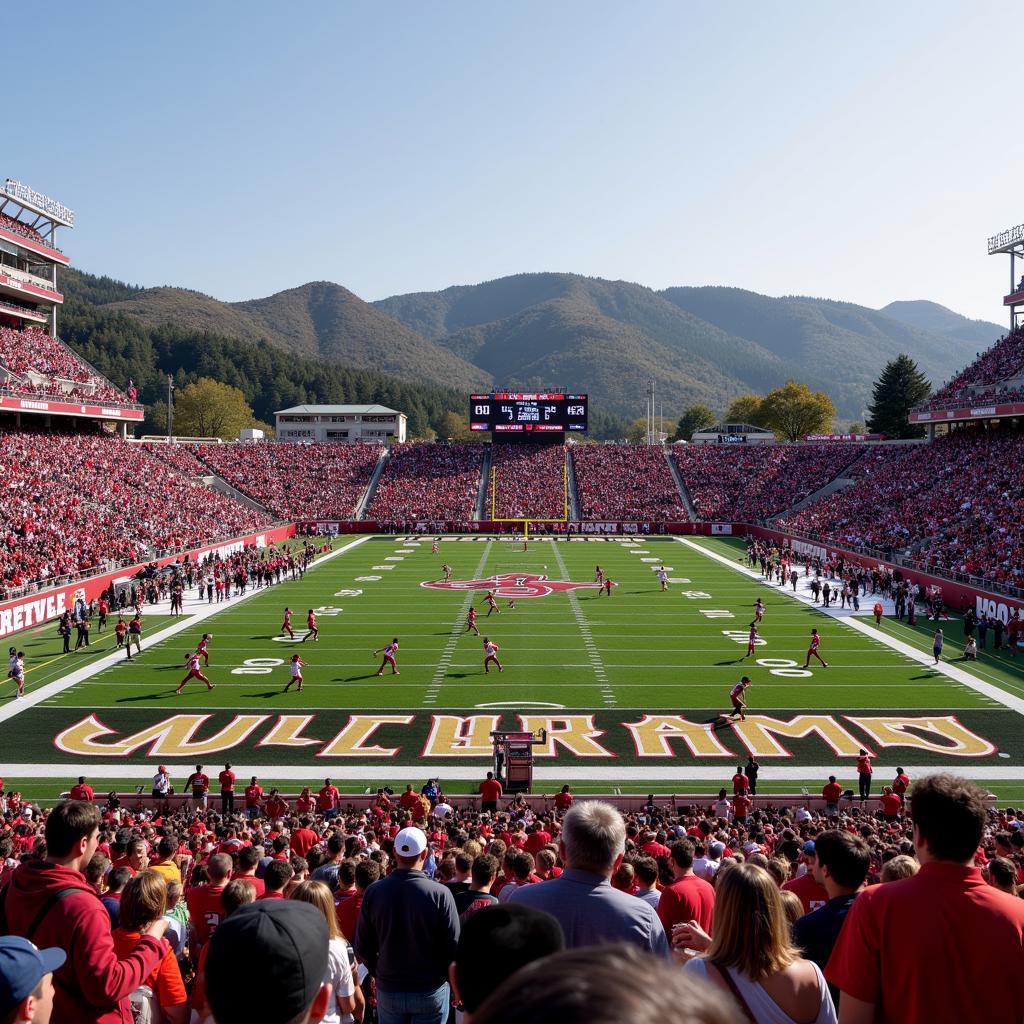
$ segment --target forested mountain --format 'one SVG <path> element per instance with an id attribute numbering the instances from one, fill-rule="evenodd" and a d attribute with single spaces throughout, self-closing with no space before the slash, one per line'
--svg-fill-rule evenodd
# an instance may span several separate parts
<path id="1" fill-rule="evenodd" d="M 966 341 L 977 346 L 981 350 L 988 348 L 995 340 L 1006 334 L 1008 327 L 987 321 L 970 319 L 937 303 L 925 300 L 894 301 L 879 311 L 922 330 Z"/>

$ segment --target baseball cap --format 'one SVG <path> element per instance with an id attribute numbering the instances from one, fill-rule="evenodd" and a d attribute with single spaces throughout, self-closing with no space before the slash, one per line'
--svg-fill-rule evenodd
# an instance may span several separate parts
<path id="1" fill-rule="evenodd" d="M 309 1008 L 320 989 L 328 964 L 329 933 L 322 913 L 314 905 L 292 900 L 270 900 L 249 904 L 238 909 L 219 925 L 210 940 L 205 973 L 207 998 L 217 1024 L 247 1024 L 254 1020 L 290 1021 Z M 260 978 L 260 985 L 239 984 L 239 978 Z"/>
<path id="2" fill-rule="evenodd" d="M 816 848 L 814 840 L 809 840 L 804 843 L 802 850 L 803 854 L 810 856 L 815 854 Z"/>
<path id="3" fill-rule="evenodd" d="M 398 832 L 394 841 L 394 850 L 396 855 L 405 858 L 416 858 L 427 849 L 427 839 L 425 833 L 417 827 L 407 827 Z"/>
<path id="4" fill-rule="evenodd" d="M 39 949 L 28 940 L 19 936 L 0 937 L 0 1017 L 7 1016 L 28 996 L 34 991 L 44 976 L 54 971 L 64 963 L 66 958 L 65 952 L 58 948 Z"/>
<path id="5" fill-rule="evenodd" d="M 709 850 L 712 855 L 721 856 L 724 852 L 726 848 L 725 844 L 720 841 L 715 841 L 710 844 Z"/>

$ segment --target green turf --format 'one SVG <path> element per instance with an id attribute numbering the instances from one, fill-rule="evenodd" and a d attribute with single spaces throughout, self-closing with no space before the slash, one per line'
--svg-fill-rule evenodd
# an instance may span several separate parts
<path id="1" fill-rule="evenodd" d="M 1011 768 L 1024 758 L 1017 714 L 995 701 L 784 595 L 668 538 L 644 538 L 631 547 L 616 541 L 532 542 L 525 553 L 518 542 L 445 538 L 438 555 L 431 554 L 429 539 L 410 547 L 400 538 L 373 538 L 310 570 L 305 579 L 270 588 L 159 645 L 148 644 L 140 660 L 112 665 L 0 725 L 4 763 L 76 765 L 100 778 L 103 764 L 138 764 L 140 780 L 158 757 L 182 766 L 194 760 L 310 770 L 310 781 L 341 768 L 360 776 L 345 781 L 350 789 L 460 768 L 483 772 L 488 758 L 424 755 L 435 719 L 481 718 L 484 739 L 492 714 L 506 727 L 538 724 L 593 715 L 593 735 L 577 740 L 585 757 L 558 746 L 554 757 L 538 757 L 540 768 L 598 769 L 591 779 L 570 780 L 580 790 L 712 791 L 711 781 L 673 781 L 674 769 L 716 769 L 726 778 L 747 751 L 733 727 L 716 721 L 732 684 L 745 672 L 755 680 L 749 694 L 752 715 L 787 721 L 799 715 L 827 715 L 850 740 L 877 748 L 879 763 Z M 54 736 L 93 715 L 112 732 L 96 739 L 108 744 L 177 715 L 193 715 L 188 743 L 201 743 L 246 714 L 253 728 L 238 744 L 194 755 L 179 732 L 173 755 L 151 740 L 135 751 L 84 757 L 54 748 Z M 598 562 L 618 584 L 610 598 L 588 588 L 519 600 L 513 610 L 501 599 L 501 614 L 487 618 L 482 592 L 431 590 L 419 584 L 439 577 L 442 560 L 451 563 L 456 581 L 508 573 L 590 583 Z M 902 745 L 880 749 L 852 718 L 951 719 L 997 749 L 964 757 Z M 627 724 L 641 722 L 645 714 L 675 715 L 711 727 L 723 757 L 697 756 L 678 738 L 669 740 L 671 757 L 640 757 Z M 849 778 L 851 758 L 838 756 L 820 737 L 778 737 L 784 754 L 759 757 L 767 787 L 772 768 L 842 766 Z M 60 642 L 49 629 L 29 641 L 30 690 L 96 655 L 72 655 L 48 665 Z M 210 678 L 218 685 L 212 694 L 194 681 L 180 698 L 173 693 L 183 674 L 183 657 L 205 631 L 212 633 Z M 362 744 L 396 751 L 392 754 L 364 754 L 335 741 L 354 716 L 411 716 L 412 721 L 382 723 Z M 1011 695 L 1024 694 L 1024 664 L 988 657 L 972 672 Z M 479 628 L 499 643 L 506 671 L 484 676 L 480 638 L 463 632 L 469 600 L 479 607 Z M 320 608 L 321 641 L 293 645 L 276 639 L 286 603 L 301 637 L 308 607 Z M 723 631 L 746 632 L 758 594 L 767 602 L 762 647 L 744 661 L 745 646 Z M 375 676 L 380 660 L 370 652 L 399 635 L 401 676 Z M 882 630 L 922 650 L 930 647 L 931 629 L 885 621 Z M 831 664 L 799 676 L 811 626 L 822 631 L 822 654 Z M 305 692 L 283 693 L 287 660 L 297 650 L 307 663 Z M 736 562 L 743 552 L 737 541 L 707 539 L 699 544 Z M 820 787 L 818 778 L 778 780 L 779 790 Z M 670 568 L 670 592 L 660 593 L 654 570 L 662 560 Z M 1024 782 L 992 781 L 999 794 L 1024 793 Z M 901 724 L 906 736 L 933 736 L 924 726 Z M 955 657 L 958 625 L 951 625 L 947 650 Z M 664 777 L 647 782 L 640 770 L 654 768 Z M 49 795 L 61 785 L 41 780 L 36 784 Z M 160 625 L 147 617 L 147 635 Z"/>

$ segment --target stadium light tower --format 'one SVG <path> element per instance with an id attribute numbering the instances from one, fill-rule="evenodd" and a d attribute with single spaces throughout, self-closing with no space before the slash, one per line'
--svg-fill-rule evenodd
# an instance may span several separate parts
<path id="1" fill-rule="evenodd" d="M 1004 297 L 1003 304 L 1010 309 L 1010 327 L 1011 331 L 1024 323 L 1024 224 L 1020 224 L 988 238 L 988 251 L 990 255 L 1004 253 L 1009 255 L 1010 279 L 1009 293 Z"/>
<path id="2" fill-rule="evenodd" d="M 167 439 L 169 443 L 173 435 L 173 394 L 175 386 L 173 374 L 168 374 L 167 381 Z"/>

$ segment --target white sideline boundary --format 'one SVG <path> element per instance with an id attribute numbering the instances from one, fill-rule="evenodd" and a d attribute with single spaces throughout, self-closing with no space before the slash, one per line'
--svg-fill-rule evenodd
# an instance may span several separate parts
<path id="1" fill-rule="evenodd" d="M 0 724 L 9 720 L 108 668 L 126 660 L 121 650 L 116 649 L 109 654 L 58 679 L 30 692 L 22 699 L 11 698 L 0 711 Z M 266 588 L 254 588 L 245 594 L 219 603 L 205 604 L 200 608 L 184 614 L 174 623 L 164 627 L 150 636 L 143 636 L 147 641 L 147 648 L 170 638 L 199 623 L 266 591 Z M 311 565 L 308 571 L 312 572 L 315 568 L 370 539 L 372 535 L 366 535 L 348 543 L 316 559 Z M 169 609 L 169 601 L 152 607 Z M 4 769 L 11 773 L 7 765 L 2 765 Z"/>
<path id="2" fill-rule="evenodd" d="M 418 760 L 360 766 L 322 763 L 305 767 L 282 765 L 252 765 L 230 762 L 239 779 L 252 775 L 275 780 L 307 780 L 329 776 L 332 780 L 353 781 L 369 784 L 374 780 L 408 776 L 410 771 L 423 769 L 446 780 L 479 781 L 489 766 L 481 757 L 475 765 L 464 765 L 441 761 L 427 765 Z M 723 784 L 724 770 L 731 762 L 720 758 L 720 764 L 707 767 L 681 768 L 668 763 L 663 766 L 638 766 L 625 769 L 614 766 L 534 766 L 534 776 L 538 781 L 560 783 L 567 781 L 649 782 L 670 781 L 678 792 L 684 782 L 714 782 L 716 790 Z M 125 779 L 147 784 L 155 762 L 141 762 L 131 765 L 83 761 L 66 764 L 39 764 L 25 763 L 4 765 L 9 777 L 73 779 L 85 769 L 89 778 Z M 969 779 L 992 781 L 1022 781 L 1019 767 L 947 766 L 909 766 L 914 777 L 950 771 Z M 761 781 L 813 781 L 817 786 L 831 774 L 837 774 L 837 764 L 796 767 L 762 763 Z M 161 763 L 186 775 L 196 762 L 162 759 Z M 877 776 L 895 774 L 896 760 L 889 765 L 874 765 Z M 219 756 L 206 756 L 206 763 L 221 760 Z M 821 799 L 816 789 L 808 797 Z M 846 768 L 846 775 L 852 778 L 854 769 Z M 211 791 L 211 803 L 217 795 Z"/>
<path id="3" fill-rule="evenodd" d="M 936 665 L 928 654 L 909 644 L 894 638 L 859 619 L 847 609 L 827 609 L 814 603 L 812 597 L 806 593 L 795 593 L 769 583 L 759 573 L 716 552 L 711 551 L 685 538 L 675 537 L 677 542 L 758 582 L 763 586 L 786 597 L 808 605 L 877 642 L 929 669 L 940 673 L 1008 709 L 1024 716 L 1024 698 L 1015 696 L 992 684 L 982 681 L 958 666 L 943 662 Z"/>

